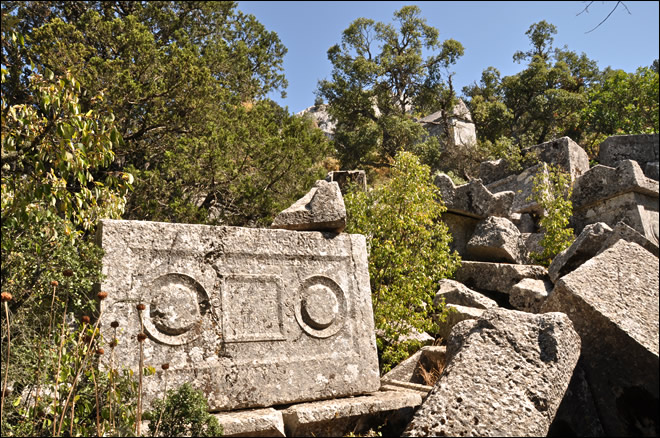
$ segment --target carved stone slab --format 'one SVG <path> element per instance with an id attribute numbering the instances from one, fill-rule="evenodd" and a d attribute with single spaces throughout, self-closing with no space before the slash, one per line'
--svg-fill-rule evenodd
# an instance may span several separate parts
<path id="1" fill-rule="evenodd" d="M 102 335 L 107 342 L 116 337 L 120 342 L 111 354 L 104 354 L 102 366 L 128 367 L 138 372 L 140 347 L 136 338 L 142 326 L 147 337 L 143 345 L 144 365 L 154 367 L 157 374 L 143 378 L 145 404 L 187 381 L 207 395 L 211 411 L 268 406 L 367 393 L 379 390 L 379 377 L 365 239 L 360 235 L 339 235 L 328 233 L 129 221 L 103 220 L 97 237 L 104 250 L 103 273 L 107 276 L 101 286 L 109 295 L 102 303 Z M 165 362 L 170 365 L 166 372 L 160 368 Z M 114 320 L 120 324 L 115 330 L 110 326 Z M 141 303 L 145 308 L 141 312 L 136 307 Z"/>

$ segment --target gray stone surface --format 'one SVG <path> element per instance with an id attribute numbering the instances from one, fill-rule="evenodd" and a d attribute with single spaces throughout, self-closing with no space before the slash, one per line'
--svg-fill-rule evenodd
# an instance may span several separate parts
<path id="1" fill-rule="evenodd" d="M 346 195 L 346 191 L 349 185 L 354 185 L 358 189 L 362 191 L 367 191 L 367 180 L 365 170 L 351 170 L 349 171 L 333 171 L 329 172 L 326 178 L 326 181 L 331 182 L 337 182 L 342 193 Z"/>
<path id="2" fill-rule="evenodd" d="M 538 263 L 534 256 L 537 254 L 541 254 L 544 250 L 541 244 L 544 234 L 542 233 L 521 233 L 519 240 L 520 258 L 522 264 L 528 264 L 532 265 Z"/>
<path id="3" fill-rule="evenodd" d="M 547 271 L 544 267 L 536 265 L 520 265 L 471 261 L 463 261 L 461 265 L 455 274 L 455 279 L 470 288 L 480 291 L 492 291 L 509 294 L 512 287 L 524 278 L 531 278 L 535 279 L 548 280 Z"/>
<path id="4" fill-rule="evenodd" d="M 524 149 L 523 153 L 528 162 L 534 157 L 542 162 L 558 166 L 570 175 L 571 181 L 575 181 L 580 176 L 589 170 L 589 159 L 587 153 L 576 143 L 568 137 L 563 137 Z"/>
<path id="5" fill-rule="evenodd" d="M 596 223 L 587 225 L 573 243 L 567 248 L 556 256 L 548 268 L 548 273 L 552 281 L 555 282 L 564 275 L 574 270 L 586 261 L 596 255 L 596 254 L 612 231 L 612 228 L 603 222 Z"/>
<path id="6" fill-rule="evenodd" d="M 604 251 L 615 244 L 617 242 L 622 239 L 626 241 L 636 243 L 657 257 L 659 256 L 659 248 L 657 243 L 651 241 L 637 231 L 621 221 L 616 224 L 612 231 L 604 241 L 597 253 L 598 254 Z"/>
<path id="7" fill-rule="evenodd" d="M 447 346 L 447 364 L 438 382 L 405 431 L 403 436 L 545 436 L 567 388 L 580 353 L 580 339 L 566 315 L 559 313 L 538 315 L 503 309 L 488 309 L 479 320 L 461 322 L 453 330 Z"/>
<path id="8" fill-rule="evenodd" d="M 282 411 L 287 436 L 343 436 L 350 432 L 357 433 L 363 433 L 371 428 L 383 424 L 386 418 L 392 427 L 398 425 L 401 429 L 413 414 L 415 408 L 421 404 L 422 400 L 420 395 L 412 391 L 381 391 L 373 394 L 355 397 L 296 404 Z M 388 436 L 396 435 L 388 433 Z"/>
<path id="9" fill-rule="evenodd" d="M 486 188 L 494 194 L 507 191 L 514 192 L 514 196 L 511 206 L 511 213 L 531 213 L 540 216 L 544 214 L 543 208 L 533 198 L 533 185 L 534 178 L 539 171 L 547 174 L 547 168 L 545 163 L 539 163 L 522 171 L 521 173 L 512 175 L 506 178 L 487 185 Z"/>
<path id="10" fill-rule="evenodd" d="M 658 293 L 658 258 L 636 244 L 620 240 L 616 244 L 561 278 L 542 307 L 543 312 L 564 312 L 569 316 L 582 340 L 582 357 L 586 375 L 606 434 L 610 436 L 657 435 L 658 429 L 659 368 L 658 351 L 659 336 Z"/>
<path id="11" fill-rule="evenodd" d="M 238 437 L 286 437 L 285 433 L 283 420 L 281 412 L 272 408 L 266 408 L 264 409 L 248 410 L 213 414 L 223 427 L 223 436 Z"/>
<path id="12" fill-rule="evenodd" d="M 272 228 L 278 228 L 301 231 L 328 231 L 340 233 L 346 227 L 346 211 L 339 185 L 335 182 L 330 182 L 320 179 L 309 192 L 290 207 L 278 214 L 271 225 Z"/>
<path id="13" fill-rule="evenodd" d="M 525 278 L 512 287 L 509 296 L 509 301 L 512 306 L 518 310 L 533 313 L 539 313 L 543 303 L 552 290 L 553 286 L 552 282 L 537 279 Z"/>
<path id="14" fill-rule="evenodd" d="M 449 279 L 443 279 L 433 301 L 434 305 L 438 305 L 443 297 L 444 297 L 446 304 L 453 304 L 484 309 L 498 307 L 497 303 L 493 300 L 477 292 L 470 289 L 461 283 L 457 281 Z"/>
<path id="15" fill-rule="evenodd" d="M 445 204 L 448 212 L 481 219 L 491 216 L 500 216 L 505 217 L 509 216 L 512 203 L 516 194 L 502 190 L 498 190 L 498 193 L 493 193 L 484 186 L 480 180 L 474 180 L 466 184 L 455 186 L 453 182 L 449 176 L 443 173 L 437 173 L 435 177 L 434 182 L 441 192 L 441 197 Z"/>
<path id="16" fill-rule="evenodd" d="M 522 263 L 519 245 L 520 232 L 516 226 L 506 218 L 491 216 L 478 224 L 473 235 L 467 245 L 467 255 L 470 259 L 480 261 L 515 263 Z"/>
<path id="17" fill-rule="evenodd" d="M 516 171 L 512 169 L 507 160 L 501 159 L 485 161 L 480 163 L 479 172 L 479 177 L 485 185 L 487 185 L 505 178 L 516 173 Z"/>
<path id="18" fill-rule="evenodd" d="M 465 306 L 454 304 L 449 304 L 446 306 L 449 311 L 444 321 L 437 321 L 437 335 L 444 340 L 449 339 L 452 330 L 460 321 L 477 319 L 482 316 L 487 309 Z"/>
<path id="19" fill-rule="evenodd" d="M 513 213 L 509 219 L 511 220 L 521 233 L 534 233 L 539 229 L 536 225 L 535 221 L 531 215 L 526 213 Z"/>
<path id="20" fill-rule="evenodd" d="M 659 134 L 642 134 L 640 135 L 621 135 L 609 137 L 601 143 L 599 147 L 598 162 L 603 165 L 614 167 L 622 160 L 636 160 L 640 166 L 644 167 L 645 163 L 650 162 L 659 162 Z"/>
<path id="21" fill-rule="evenodd" d="M 334 134 L 336 127 L 336 121 L 330 115 L 328 111 L 328 104 L 322 104 L 309 107 L 298 113 L 296 115 L 304 117 L 308 117 L 312 119 L 317 127 L 322 130 L 325 135 L 331 140 L 334 138 Z"/>
<path id="22" fill-rule="evenodd" d="M 165 384 L 161 363 L 169 363 L 168 387 L 177 387 L 186 382 L 203 391 L 212 411 L 268 406 L 372 392 L 379 388 L 379 376 L 365 240 L 364 236 L 327 233 L 128 221 L 102 220 L 98 234 L 99 242 L 104 250 L 102 290 L 108 292 L 108 298 L 102 302 L 101 331 L 105 339 L 119 338 L 115 365 L 138 370 L 139 350 L 136 338 L 142 324 L 148 337 L 144 344 L 144 363 L 157 369 L 156 374 L 145 378 L 143 384 L 145 407 L 155 397 L 161 397 Z M 109 324 L 115 320 L 120 323 L 116 334 Z M 135 307 L 139 302 L 146 306 L 141 315 Z M 105 354 L 101 366 L 107 367 L 110 354 Z"/>

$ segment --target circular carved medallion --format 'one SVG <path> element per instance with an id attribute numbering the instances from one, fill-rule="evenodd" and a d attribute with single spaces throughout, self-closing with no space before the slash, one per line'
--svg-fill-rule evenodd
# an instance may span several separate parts
<path id="1" fill-rule="evenodd" d="M 146 308 L 143 312 L 143 322 L 146 333 L 155 340 L 168 345 L 180 345 L 188 343 L 200 337 L 203 316 L 209 311 L 210 303 L 208 295 L 204 289 L 196 280 L 184 274 L 176 273 L 168 273 L 157 278 L 147 285 L 144 296 L 148 298 L 145 301 Z"/>
<path id="2" fill-rule="evenodd" d="M 329 337 L 337 333 L 343 326 L 346 312 L 346 297 L 340 286 L 333 280 L 324 276 L 314 276 L 305 280 L 302 284 L 299 291 L 299 299 L 295 309 L 296 317 L 299 324 L 305 332 L 314 337 L 321 338 Z"/>

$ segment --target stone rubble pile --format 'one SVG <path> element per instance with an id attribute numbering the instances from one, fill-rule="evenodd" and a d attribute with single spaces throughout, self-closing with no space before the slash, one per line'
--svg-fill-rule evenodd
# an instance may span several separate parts
<path id="1" fill-rule="evenodd" d="M 519 436 L 658 436 L 659 387 L 658 202 L 658 134 L 610 137 L 600 147 L 599 164 L 590 168 L 586 153 L 568 136 L 526 149 L 522 169 L 515 171 L 503 160 L 482 163 L 480 179 L 458 186 L 445 174 L 434 178 L 448 211 L 443 216 L 453 237 L 453 247 L 464 259 L 453 280 L 443 280 L 433 303 L 444 302 L 451 310 L 435 334 L 418 333 L 421 339 L 442 340 L 444 345 L 428 345 L 379 378 L 369 280 L 365 237 L 341 234 L 347 222 L 342 193 L 349 184 L 366 191 L 364 171 L 332 172 L 296 203 L 278 215 L 269 230 L 127 221 L 102 221 L 98 240 L 105 251 L 102 289 L 111 293 L 103 304 L 102 333 L 112 339 L 110 321 L 119 321 L 125 336 L 134 337 L 143 329 L 148 337 L 144 351 L 146 364 L 170 363 L 169 388 L 188 381 L 205 393 L 227 436 L 342 436 L 380 427 L 382 435 Z M 535 264 L 532 254 L 541 251 L 539 220 L 546 212 L 531 198 L 534 175 L 557 165 L 571 176 L 576 240 L 546 268 Z M 146 404 L 162 393 L 165 376 L 159 372 L 145 381 Z M 136 370 L 138 357 L 129 342 L 117 352 L 124 365 Z M 135 310 L 138 303 L 145 303 L 145 311 Z"/>

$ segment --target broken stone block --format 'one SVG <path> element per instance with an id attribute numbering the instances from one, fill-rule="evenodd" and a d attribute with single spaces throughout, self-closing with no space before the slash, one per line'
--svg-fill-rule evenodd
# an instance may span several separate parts
<path id="1" fill-rule="evenodd" d="M 613 230 L 608 225 L 602 222 L 587 225 L 573 243 L 567 248 L 556 256 L 548 268 L 548 273 L 552 281 L 555 282 L 561 277 L 574 270 L 586 261 L 593 257 L 602 246 L 606 239 Z"/>
<path id="2" fill-rule="evenodd" d="M 480 180 L 474 180 L 466 184 L 455 186 L 453 182 L 449 176 L 443 173 L 439 173 L 435 175 L 434 183 L 439 189 L 448 212 L 481 219 L 490 216 L 498 216 L 505 217 L 509 216 L 512 203 L 515 195 L 500 189 L 497 193 L 492 193 L 484 186 Z"/>
<path id="3" fill-rule="evenodd" d="M 474 234 L 467 244 L 467 253 L 468 257 L 474 260 L 496 262 L 519 263 L 522 261 L 519 249 L 519 244 L 520 232 L 512 222 L 505 218 L 492 216 L 479 223 Z"/>
<path id="4" fill-rule="evenodd" d="M 286 437 L 285 433 L 283 420 L 281 412 L 272 408 L 249 410 L 213 414 L 223 428 L 223 436 L 236 437 Z"/>
<path id="5" fill-rule="evenodd" d="M 153 366 L 158 370 L 142 382 L 145 411 L 152 400 L 163 395 L 165 376 L 159 364 L 169 363 L 167 386 L 176 388 L 186 381 L 206 395 L 211 411 L 261 407 L 367 393 L 378 390 L 380 383 L 369 279 L 365 236 L 309 232 L 132 221 L 102 220 L 98 233 L 99 244 L 104 248 L 103 273 L 106 277 L 100 288 L 109 294 L 101 304 L 101 333 L 105 339 L 120 338 L 115 351 L 115 368 L 125 367 L 139 373 L 140 354 L 135 339 L 143 326 L 147 338 L 143 344 L 145 366 Z M 109 368 L 109 355 L 102 356 L 101 369 Z M 117 332 L 109 326 L 114 320 L 120 324 Z M 138 303 L 144 305 L 144 311 L 137 310 Z"/>
<path id="6" fill-rule="evenodd" d="M 597 255 L 615 244 L 617 241 L 622 239 L 629 242 L 635 243 L 641 246 L 657 257 L 659 256 L 659 249 L 657 244 L 648 240 L 648 239 L 622 221 L 619 221 L 601 246 L 597 253 Z"/>
<path id="7" fill-rule="evenodd" d="M 514 193 L 514 197 L 510 209 L 511 213 L 530 213 L 541 217 L 544 213 L 544 210 L 533 198 L 534 179 L 538 172 L 543 172 L 547 177 L 547 165 L 544 163 L 539 163 L 522 171 L 521 173 L 512 175 L 506 178 L 487 185 L 486 188 L 493 193 L 498 193 L 506 191 L 510 191 Z"/>
<path id="8" fill-rule="evenodd" d="M 659 366 L 658 346 L 659 342 L 658 279 L 659 262 L 657 258 L 637 244 L 620 240 L 611 247 L 561 278 L 542 307 L 542 312 L 565 312 L 573 322 L 582 340 L 582 361 L 606 436 L 656 435 L 658 430 Z"/>
<path id="9" fill-rule="evenodd" d="M 527 162 L 531 162 L 536 159 L 542 162 L 560 167 L 565 172 L 569 174 L 571 181 L 575 181 L 580 176 L 589 170 L 589 159 L 587 153 L 576 143 L 567 136 L 524 149 L 523 153 Z"/>
<path id="10" fill-rule="evenodd" d="M 537 279 L 525 278 L 512 287 L 509 296 L 509 302 L 515 309 L 531 313 L 539 313 L 543 303 L 552 290 L 553 286 L 552 282 Z"/>
<path id="11" fill-rule="evenodd" d="M 445 303 L 484 309 L 498 307 L 497 303 L 491 299 L 478 292 L 474 291 L 457 281 L 449 279 L 444 279 L 440 281 L 440 287 L 432 303 L 437 306 L 444 297 Z"/>
<path id="12" fill-rule="evenodd" d="M 545 436 L 567 388 L 580 353 L 580 339 L 568 317 L 560 313 L 538 315 L 503 309 L 488 309 L 478 320 L 464 321 L 455 326 L 447 344 L 447 362 L 441 377 L 404 432 L 403 436 Z"/>
<path id="13" fill-rule="evenodd" d="M 444 340 L 448 339 L 453 328 L 461 321 L 476 319 L 482 316 L 486 309 L 459 305 L 455 304 L 449 304 L 446 306 L 449 310 L 444 321 L 437 321 L 437 336 Z"/>
<path id="14" fill-rule="evenodd" d="M 630 160 L 622 160 L 616 168 L 599 165 L 594 167 L 577 180 L 574 187 L 572 199 L 574 212 L 572 221 L 576 232 L 580 233 L 586 225 L 597 222 L 604 222 L 612 228 L 618 221 L 623 221 L 643 235 L 652 242 L 658 243 L 658 197 L 659 191 L 658 182 L 646 177 L 637 163 Z"/>
<path id="15" fill-rule="evenodd" d="M 659 134 L 642 134 L 640 135 L 623 135 L 611 136 L 602 142 L 599 147 L 598 162 L 603 165 L 612 167 L 616 167 L 621 160 L 634 160 L 643 168 L 647 162 L 659 162 Z"/>
<path id="16" fill-rule="evenodd" d="M 336 182 L 328 182 L 320 179 L 309 192 L 290 207 L 278 214 L 273 221 L 271 228 L 277 228 L 300 231 L 327 231 L 339 233 L 346 227 L 346 211 L 342 195 L 339 186 Z"/>
<path id="17" fill-rule="evenodd" d="M 508 295 L 512 287 L 524 278 L 529 278 L 545 280 L 549 280 L 547 271 L 544 267 L 536 265 L 518 265 L 502 263 L 496 263 L 472 261 L 462 261 L 461 265 L 455 273 L 455 279 L 470 288 L 479 291 L 493 291 L 503 293 Z"/>
<path id="18" fill-rule="evenodd" d="M 386 418 L 390 429 L 386 431 L 388 436 L 396 435 L 396 429 L 402 430 L 412 416 L 414 409 L 422 403 L 421 396 L 413 391 L 382 391 L 369 395 L 297 404 L 283 410 L 282 413 L 287 437 L 307 436 L 341 437 L 350 432 L 357 433 L 362 433 L 372 428 L 383 424 Z"/>
<path id="19" fill-rule="evenodd" d="M 505 178 L 516 173 L 516 171 L 512 169 L 508 161 L 503 159 L 498 159 L 496 160 L 484 161 L 480 163 L 479 170 L 479 177 L 483 182 L 486 185 Z"/>
<path id="20" fill-rule="evenodd" d="M 354 185 L 359 190 L 366 192 L 367 188 L 367 180 L 365 170 L 350 170 L 348 171 L 332 171 L 327 174 L 326 181 L 331 182 L 337 182 L 342 193 L 345 195 L 349 185 Z"/>

